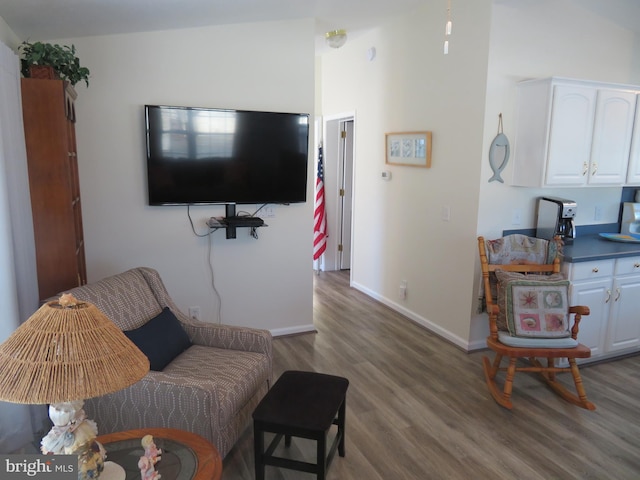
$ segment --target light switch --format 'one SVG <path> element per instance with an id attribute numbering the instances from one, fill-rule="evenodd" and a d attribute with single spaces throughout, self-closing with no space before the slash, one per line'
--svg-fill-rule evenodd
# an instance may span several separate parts
<path id="1" fill-rule="evenodd" d="M 451 212 L 450 210 L 450 206 L 447 205 L 442 207 L 442 211 L 441 214 L 442 220 L 447 222 L 450 221 Z"/>

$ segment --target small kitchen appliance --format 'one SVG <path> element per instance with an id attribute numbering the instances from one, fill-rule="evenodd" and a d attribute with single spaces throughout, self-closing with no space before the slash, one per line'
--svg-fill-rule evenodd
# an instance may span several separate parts
<path id="1" fill-rule="evenodd" d="M 623 210 L 620 231 L 621 234 L 640 234 L 640 203 L 624 202 L 623 205 Z"/>
<path id="2" fill-rule="evenodd" d="M 557 197 L 542 197 L 538 198 L 537 213 L 536 237 L 552 240 L 556 235 L 561 237 L 565 244 L 571 244 L 576 237 L 575 218 L 577 211 L 577 205 L 575 201 Z"/>

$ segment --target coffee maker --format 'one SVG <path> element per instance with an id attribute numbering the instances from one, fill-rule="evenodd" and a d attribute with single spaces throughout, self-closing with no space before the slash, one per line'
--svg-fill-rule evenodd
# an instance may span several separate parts
<path id="1" fill-rule="evenodd" d="M 575 201 L 557 197 L 541 197 L 538 200 L 537 213 L 536 237 L 552 240 L 556 235 L 561 237 L 565 244 L 572 244 L 576 236 L 575 221 L 574 221 L 577 211 L 577 205 Z"/>

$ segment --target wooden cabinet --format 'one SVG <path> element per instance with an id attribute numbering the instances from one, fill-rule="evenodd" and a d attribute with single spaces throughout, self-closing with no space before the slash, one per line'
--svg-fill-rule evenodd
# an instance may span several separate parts
<path id="1" fill-rule="evenodd" d="M 75 132 L 75 106 L 76 92 L 68 83 L 60 80 L 23 79 L 21 83 L 24 127 L 35 240 L 39 296 L 43 300 L 57 293 L 86 283 L 86 272 Z"/>
<path id="2" fill-rule="evenodd" d="M 516 133 L 514 145 L 513 185 L 534 187 L 551 186 L 623 185 L 626 180 L 636 105 L 636 91 L 630 87 L 558 78 L 522 82 L 518 86 Z"/>
<path id="3" fill-rule="evenodd" d="M 600 358 L 605 358 L 640 350 L 640 318 L 637 314 L 640 304 L 640 256 L 614 259 L 563 265 L 563 270 L 571 281 L 570 304 L 575 305 L 588 305 L 591 311 L 589 316 L 583 318 L 580 325 L 579 341 L 591 348 L 592 356 L 588 361 Z"/>

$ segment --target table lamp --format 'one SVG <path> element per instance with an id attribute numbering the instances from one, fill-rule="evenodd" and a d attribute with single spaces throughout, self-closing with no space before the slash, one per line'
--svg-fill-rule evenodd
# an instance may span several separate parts
<path id="1" fill-rule="evenodd" d="M 72 295 L 64 294 L 59 300 L 45 303 L 0 346 L 0 400 L 24 404 L 49 404 L 49 414 L 53 427 L 40 443 L 43 454 L 78 454 L 78 479 L 95 478 L 104 470 L 105 449 L 96 441 L 97 425 L 87 418 L 83 409 L 84 399 L 103 395 L 123 389 L 140 380 L 149 370 L 149 359 L 95 305 L 75 299 Z"/>

